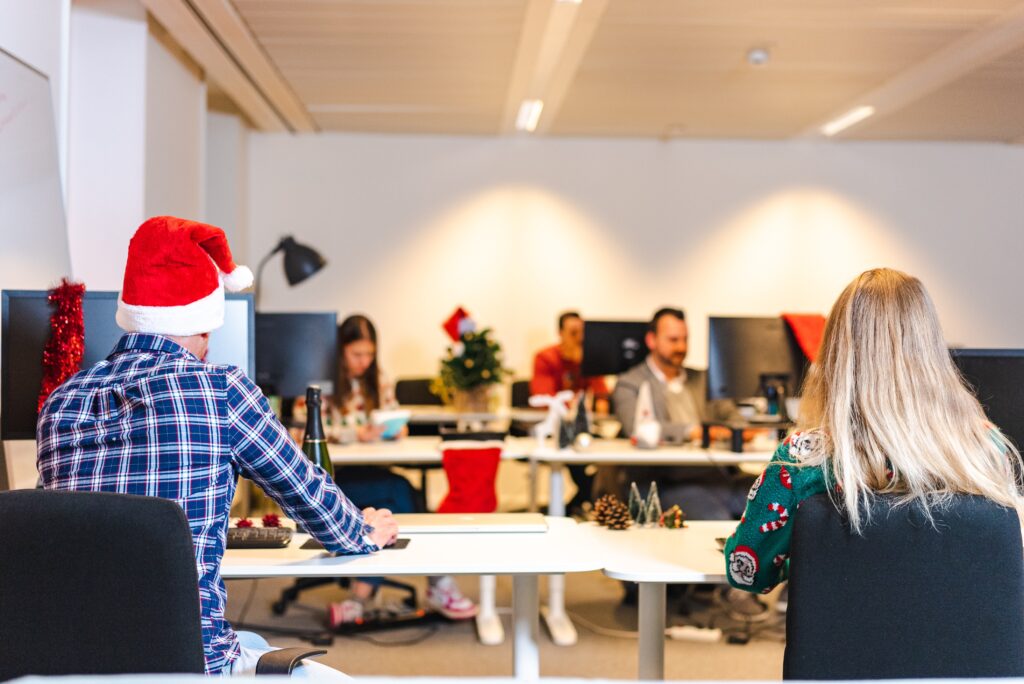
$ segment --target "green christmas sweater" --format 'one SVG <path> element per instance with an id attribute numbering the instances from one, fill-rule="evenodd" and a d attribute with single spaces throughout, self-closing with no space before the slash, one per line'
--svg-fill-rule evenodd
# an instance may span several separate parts
<path id="1" fill-rule="evenodd" d="M 750 489 L 745 512 L 732 536 L 728 540 L 725 547 L 728 581 L 733 587 L 750 592 L 767 593 L 787 577 L 789 552 L 792 528 L 789 523 L 803 499 L 825 492 L 827 487 L 822 468 L 801 465 L 800 459 L 812 453 L 822 436 L 814 431 L 792 434 L 779 446 L 772 460 Z"/>

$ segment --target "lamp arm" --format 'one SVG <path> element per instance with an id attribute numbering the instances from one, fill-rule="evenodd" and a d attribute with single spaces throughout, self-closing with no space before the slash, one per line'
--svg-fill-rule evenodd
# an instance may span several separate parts
<path id="1" fill-rule="evenodd" d="M 262 272 L 266 263 L 277 253 L 283 250 L 284 240 L 282 239 L 267 255 L 262 258 L 258 264 L 256 274 L 254 292 L 254 309 L 258 310 L 260 303 L 261 280 Z"/>

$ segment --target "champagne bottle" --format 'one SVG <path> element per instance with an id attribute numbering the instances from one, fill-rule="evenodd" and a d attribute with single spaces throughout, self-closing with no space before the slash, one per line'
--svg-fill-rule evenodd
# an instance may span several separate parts
<path id="1" fill-rule="evenodd" d="M 321 388 L 317 385 L 311 385 L 307 388 L 306 397 L 307 419 L 302 446 L 302 450 L 311 461 L 323 468 L 333 480 L 334 473 L 328 450 L 321 418 Z"/>

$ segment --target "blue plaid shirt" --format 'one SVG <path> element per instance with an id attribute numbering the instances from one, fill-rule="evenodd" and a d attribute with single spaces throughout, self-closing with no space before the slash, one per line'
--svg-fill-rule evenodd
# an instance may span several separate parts
<path id="1" fill-rule="evenodd" d="M 38 469 L 46 489 L 106 491 L 175 499 L 187 515 L 193 536 L 199 582 L 206 667 L 208 673 L 226 672 L 239 654 L 238 639 L 225 618 L 226 591 L 220 572 L 231 503 L 239 474 L 256 482 L 293 518 L 301 522 L 328 550 L 353 554 L 378 550 L 366 537 L 372 530 L 361 514 L 321 469 L 306 458 L 271 411 L 261 391 L 237 367 L 206 364 L 166 337 L 134 333 L 123 336 L 107 360 L 77 374 L 54 391 L 42 408 L 37 427 Z"/>

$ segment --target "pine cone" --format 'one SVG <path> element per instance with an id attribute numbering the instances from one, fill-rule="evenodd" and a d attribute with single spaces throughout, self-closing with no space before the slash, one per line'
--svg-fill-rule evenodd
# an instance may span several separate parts
<path id="1" fill-rule="evenodd" d="M 599 524 L 614 529 L 625 529 L 631 524 L 632 520 L 629 514 L 628 507 L 614 495 L 609 494 L 602 497 L 594 504 L 594 520 Z"/>
<path id="2" fill-rule="evenodd" d="M 610 494 L 600 497 L 594 504 L 592 510 L 592 519 L 600 525 L 605 525 L 608 514 L 614 504 L 618 499 L 615 495 Z"/>
<path id="3" fill-rule="evenodd" d="M 628 507 L 624 504 L 620 502 L 608 515 L 608 520 L 606 524 L 607 527 L 614 530 L 623 530 L 628 528 L 632 523 L 632 519 L 629 514 Z"/>

